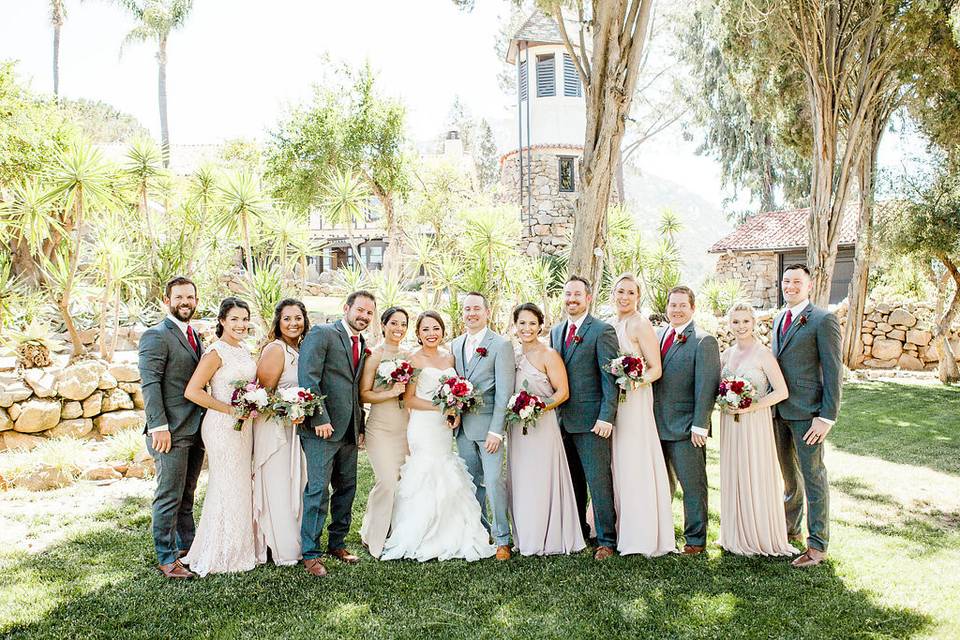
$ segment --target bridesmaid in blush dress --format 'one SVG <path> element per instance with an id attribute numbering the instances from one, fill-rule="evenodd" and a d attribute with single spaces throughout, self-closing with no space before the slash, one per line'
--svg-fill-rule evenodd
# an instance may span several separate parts
<path id="1" fill-rule="evenodd" d="M 566 371 L 560 354 L 540 341 L 544 318 L 539 308 L 531 303 L 524 303 L 514 310 L 513 317 L 521 348 L 517 363 L 516 392 L 525 389 L 545 402 L 547 408 L 535 425 L 523 433 L 522 426 L 513 423 L 509 428 L 508 467 L 508 485 L 515 546 L 522 555 L 566 554 L 582 550 L 585 546 L 572 482 L 555 409 L 569 397 L 569 390 Z"/>
<path id="2" fill-rule="evenodd" d="M 654 416 L 652 382 L 660 378 L 662 371 L 657 337 L 651 323 L 638 312 L 640 288 L 634 275 L 624 274 L 614 284 L 613 299 L 618 318 L 614 325 L 622 353 L 641 354 L 646 364 L 645 381 L 639 388 L 627 390 L 617 413 L 612 444 L 612 470 L 617 521 L 617 550 L 621 555 L 640 554 L 650 557 L 672 553 L 676 547 L 669 480 Z"/>
<path id="3" fill-rule="evenodd" d="M 359 535 L 373 557 L 380 557 L 390 528 L 396 491 L 400 476 L 400 469 L 409 453 L 407 438 L 408 411 L 401 405 L 401 399 L 406 390 L 406 384 L 394 384 L 386 388 L 376 384 L 376 372 L 381 363 L 408 359 L 400 346 L 407 333 L 409 316 L 403 308 L 390 307 L 380 316 L 384 340 L 365 361 L 360 381 L 360 401 L 371 405 L 366 423 L 364 439 L 367 455 L 377 481 L 369 494 Z"/>
<path id="4" fill-rule="evenodd" d="M 258 563 L 266 563 L 268 550 L 275 565 L 294 565 L 301 559 L 300 530 L 303 491 L 307 481 L 305 459 L 294 427 L 288 419 L 279 417 L 266 418 L 260 417 L 255 420 L 253 430 L 253 511 L 255 540 Z M 269 390 L 298 387 L 298 373 L 299 345 L 310 326 L 305 307 L 300 300 L 284 299 L 276 307 L 269 337 L 271 341 L 263 347 L 257 368 L 257 376 L 261 385 Z"/>
<path id="5" fill-rule="evenodd" d="M 720 420 L 721 529 L 719 543 L 724 550 L 741 555 L 788 556 L 798 553 L 789 543 L 784 512 L 784 487 L 776 449 L 771 407 L 788 397 L 787 385 L 772 351 L 760 344 L 754 335 L 755 321 L 752 306 L 740 302 L 731 308 L 727 317 L 736 342 L 721 355 L 722 377 L 738 376 L 748 379 L 757 393 L 749 409 L 722 412 Z"/>

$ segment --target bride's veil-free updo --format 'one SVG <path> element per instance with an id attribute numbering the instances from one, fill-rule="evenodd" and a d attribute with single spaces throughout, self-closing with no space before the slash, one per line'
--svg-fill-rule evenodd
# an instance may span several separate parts
<path id="1" fill-rule="evenodd" d="M 224 299 L 221 303 L 218 311 L 217 322 L 215 331 L 217 338 L 222 337 L 224 331 L 222 322 L 224 321 L 231 310 L 235 308 L 240 308 L 246 310 L 249 319 L 251 315 L 250 307 L 246 302 L 236 297 L 231 296 Z"/>
<path id="2" fill-rule="evenodd" d="M 642 288 L 638 279 L 632 272 L 624 272 L 617 277 L 614 281 L 610 291 L 610 301 L 615 308 L 615 294 L 617 286 L 623 281 L 626 280 L 633 283 L 636 287 L 638 296 L 637 301 L 637 306 L 636 310 L 639 311 L 642 297 Z"/>
<path id="3" fill-rule="evenodd" d="M 425 310 L 417 318 L 415 325 L 415 334 L 417 338 L 417 342 L 422 346 L 422 342 L 419 336 L 420 327 L 423 321 L 428 318 L 434 319 L 439 323 L 443 336 L 445 336 L 445 324 L 443 319 L 439 313 L 433 310 Z"/>

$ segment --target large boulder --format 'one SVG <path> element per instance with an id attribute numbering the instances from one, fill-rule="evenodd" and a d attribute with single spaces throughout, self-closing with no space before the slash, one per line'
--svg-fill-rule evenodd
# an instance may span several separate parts
<path id="1" fill-rule="evenodd" d="M 91 481 L 102 481 L 119 479 L 123 476 L 108 464 L 103 466 L 97 466 L 88 468 L 83 471 L 80 477 L 81 479 Z"/>
<path id="2" fill-rule="evenodd" d="M 114 376 L 108 371 L 105 371 L 102 375 L 99 381 L 98 385 L 98 389 L 103 390 L 107 390 L 117 388 L 118 382 Z"/>
<path id="3" fill-rule="evenodd" d="M 48 398 L 57 394 L 57 382 L 54 374 L 43 369 L 27 369 L 24 373 L 24 380 L 33 391 L 36 396 L 40 398 Z"/>
<path id="4" fill-rule="evenodd" d="M 921 346 L 929 345 L 932 339 L 932 332 L 925 330 L 920 330 L 912 329 L 906 332 L 906 341 Z"/>
<path id="5" fill-rule="evenodd" d="M 889 316 L 888 321 L 889 325 L 902 325 L 908 327 L 913 327 L 917 322 L 917 318 L 907 310 L 898 308 L 892 311 Z"/>
<path id="6" fill-rule="evenodd" d="M 101 435 L 110 435 L 126 429 L 142 428 L 144 421 L 144 417 L 142 412 L 130 410 L 122 410 L 109 413 L 105 413 L 94 419 L 95 426 Z"/>
<path id="7" fill-rule="evenodd" d="M 144 400 L 142 392 L 142 386 L 138 383 L 119 383 L 119 388 L 121 389 L 130 395 L 135 409 L 144 409 Z"/>
<path id="8" fill-rule="evenodd" d="M 103 392 L 97 391 L 82 401 L 82 417 L 89 418 L 99 415 L 102 411 Z"/>
<path id="9" fill-rule="evenodd" d="M 33 393 L 32 389 L 20 382 L 13 382 L 15 383 L 3 385 L 0 389 L 0 407 L 8 408 L 15 403 L 28 399 Z"/>
<path id="10" fill-rule="evenodd" d="M 61 468 L 48 465 L 44 466 L 15 478 L 14 483 L 15 487 L 36 491 L 50 490 L 67 486 L 73 483 L 74 479 L 72 476 Z"/>
<path id="11" fill-rule="evenodd" d="M 61 396 L 71 400 L 84 400 L 97 390 L 101 377 L 106 367 L 101 362 L 88 360 L 69 366 L 61 372 L 58 383 L 58 389 Z"/>
<path id="12" fill-rule="evenodd" d="M 104 394 L 101 411 L 105 413 L 122 409 L 133 409 L 134 405 L 130 396 L 125 392 L 119 388 L 115 388 Z"/>
<path id="13" fill-rule="evenodd" d="M 81 403 L 77 401 L 67 401 L 62 404 L 61 413 L 61 419 L 68 420 L 82 417 L 83 413 L 83 408 Z"/>
<path id="14" fill-rule="evenodd" d="M 52 400 L 35 398 L 20 405 L 21 411 L 15 421 L 14 430 L 23 433 L 36 433 L 56 427 L 60 420 L 61 408 L 60 402 Z"/>
<path id="15" fill-rule="evenodd" d="M 913 371 L 920 371 L 924 369 L 924 364 L 921 360 L 914 356 L 906 353 L 903 353 L 898 360 L 898 365 L 901 369 Z"/>
<path id="16" fill-rule="evenodd" d="M 57 426 L 44 433 L 45 436 L 53 438 L 66 437 L 70 437 L 81 438 L 89 434 L 93 429 L 93 420 L 89 418 L 78 418 L 76 419 L 62 420 Z"/>
<path id="17" fill-rule="evenodd" d="M 6 411 L 0 407 L 0 432 L 11 430 L 13 429 L 13 422 Z"/>
<path id="18" fill-rule="evenodd" d="M 19 433 L 15 431 L 9 431 L 2 434 L 4 446 L 5 449 L 10 450 L 19 449 L 28 450 L 32 449 L 46 441 L 44 438 L 37 436 L 27 434 Z"/>
<path id="19" fill-rule="evenodd" d="M 898 360 L 894 359 L 885 360 L 881 360 L 870 358 L 863 361 L 864 365 L 871 368 L 890 369 L 897 365 Z"/>
<path id="20" fill-rule="evenodd" d="M 875 360 L 895 360 L 899 358 L 903 351 L 903 346 L 901 342 L 897 340 L 890 340 L 883 338 L 877 338 L 872 345 L 872 354 Z"/>
<path id="21" fill-rule="evenodd" d="M 109 373 L 119 382 L 136 382 L 140 380 L 140 374 L 137 365 L 130 363 L 114 363 L 109 369 Z"/>

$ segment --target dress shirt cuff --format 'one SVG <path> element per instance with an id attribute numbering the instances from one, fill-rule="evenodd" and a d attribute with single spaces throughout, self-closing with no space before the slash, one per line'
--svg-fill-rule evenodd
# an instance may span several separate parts
<path id="1" fill-rule="evenodd" d="M 691 432 L 696 435 L 703 437 L 708 437 L 709 433 L 708 430 L 701 427 L 691 426 Z"/>
<path id="2" fill-rule="evenodd" d="M 169 431 L 169 426 L 165 424 L 160 426 L 152 428 L 148 430 L 148 433 L 160 432 L 163 431 Z"/>
<path id="3" fill-rule="evenodd" d="M 613 428 L 613 424 L 607 421 L 601 420 L 597 420 L 596 423 L 597 425 L 601 425 L 606 427 Z"/>
<path id="4" fill-rule="evenodd" d="M 504 437 L 506 437 L 502 434 L 499 434 L 492 431 L 488 431 L 488 435 L 491 435 L 497 438 L 501 443 L 504 441 Z"/>
<path id="5" fill-rule="evenodd" d="M 818 416 L 817 418 L 831 426 L 833 426 L 836 422 L 837 421 L 833 420 Z"/>

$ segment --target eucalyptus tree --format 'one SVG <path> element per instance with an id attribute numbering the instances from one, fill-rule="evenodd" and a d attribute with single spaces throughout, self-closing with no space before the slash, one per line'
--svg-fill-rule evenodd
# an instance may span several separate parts
<path id="1" fill-rule="evenodd" d="M 193 0 L 116 0 L 119 4 L 127 10 L 138 23 L 125 36 L 121 49 L 130 44 L 144 42 L 155 42 L 157 47 L 156 56 L 158 67 L 158 97 L 160 120 L 162 157 L 164 167 L 169 166 L 169 148 L 170 144 L 167 109 L 167 78 L 166 71 L 168 58 L 167 49 L 170 36 L 173 31 L 183 26 L 193 7 Z"/>

